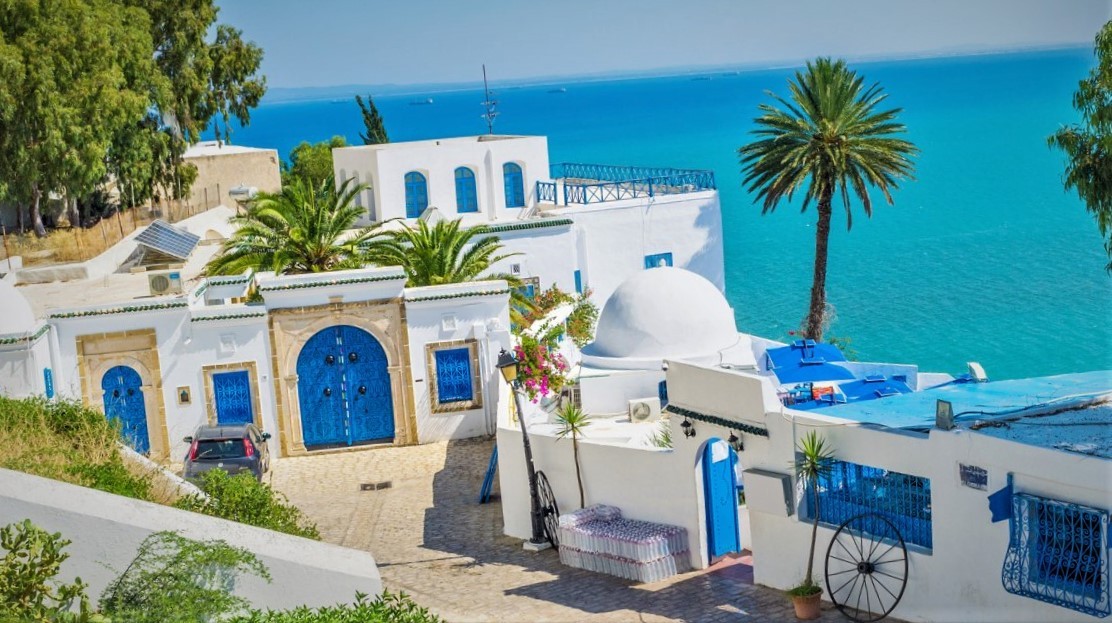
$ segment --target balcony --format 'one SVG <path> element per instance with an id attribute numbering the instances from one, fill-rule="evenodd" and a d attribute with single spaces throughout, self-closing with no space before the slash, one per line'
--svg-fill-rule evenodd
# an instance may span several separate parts
<path id="1" fill-rule="evenodd" d="M 554 181 L 537 181 L 536 188 L 538 202 L 559 205 L 583 205 L 638 198 L 689 193 L 716 189 L 713 171 L 651 167 L 640 167 L 571 163 L 557 163 L 550 166 L 550 176 Z"/>

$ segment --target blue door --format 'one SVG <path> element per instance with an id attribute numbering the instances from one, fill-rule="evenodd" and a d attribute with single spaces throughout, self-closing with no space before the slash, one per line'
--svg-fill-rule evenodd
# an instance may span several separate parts
<path id="1" fill-rule="evenodd" d="M 392 393 L 385 352 L 376 339 L 367 332 L 352 326 L 341 325 L 322 330 L 308 340 L 299 355 L 297 366 L 299 399 L 304 442 L 307 447 L 353 445 L 377 440 L 388 441 L 394 438 Z"/>
<path id="2" fill-rule="evenodd" d="M 713 437 L 707 443 L 703 452 L 703 468 L 704 498 L 709 557 L 713 558 L 740 551 L 740 543 L 737 494 L 735 469 L 738 459 L 736 452 L 723 440 Z"/>
<path id="3" fill-rule="evenodd" d="M 138 452 L 145 454 L 150 452 L 150 446 L 141 377 L 135 370 L 127 366 L 117 366 L 108 370 L 102 378 L 101 387 L 103 391 L 104 412 L 107 418 L 119 424 L 124 441 Z"/>
<path id="4" fill-rule="evenodd" d="M 226 425 L 250 423 L 254 422 L 249 374 L 247 370 L 212 374 L 212 380 L 217 424 Z"/>

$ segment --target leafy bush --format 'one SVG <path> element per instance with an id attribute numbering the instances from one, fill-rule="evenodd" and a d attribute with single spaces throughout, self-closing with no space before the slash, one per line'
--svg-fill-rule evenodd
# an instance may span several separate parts
<path id="1" fill-rule="evenodd" d="M 0 560 L 0 621 L 29 621 L 84 620 L 88 615 L 88 605 L 85 593 L 86 585 L 78 578 L 71 584 L 59 583 L 56 579 L 62 564 L 70 556 L 62 550 L 72 542 L 62 538 L 60 533 L 49 533 L 27 520 L 0 528 L 0 547 L 5 555 Z M 79 605 L 80 615 L 69 615 L 73 605 Z"/>
<path id="2" fill-rule="evenodd" d="M 357 594 L 355 603 L 351 605 L 342 605 L 312 609 L 304 607 L 286 611 L 253 612 L 249 615 L 232 619 L 229 623 L 439 623 L 444 620 L 417 604 L 404 594 L 396 594 L 385 591 L 382 595 L 371 601 L 367 595 Z"/>
<path id="3" fill-rule="evenodd" d="M 270 576 L 265 566 L 248 550 L 231 546 L 221 540 L 195 541 L 171 532 L 159 532 L 148 537 L 140 546 L 135 558 L 118 578 L 109 584 L 98 603 L 103 613 L 120 623 L 193 623 L 218 620 L 224 616 L 246 611 L 249 602 L 231 593 L 240 574 L 251 574 L 269 580 Z"/>
<path id="4" fill-rule="evenodd" d="M 311 522 L 281 494 L 273 490 L 269 485 L 258 482 L 252 474 L 246 472 L 231 476 L 222 470 L 213 469 L 203 474 L 200 487 L 208 497 L 196 495 L 185 496 L 175 503 L 175 507 L 298 536 L 319 540 L 320 536 L 317 527 Z"/>

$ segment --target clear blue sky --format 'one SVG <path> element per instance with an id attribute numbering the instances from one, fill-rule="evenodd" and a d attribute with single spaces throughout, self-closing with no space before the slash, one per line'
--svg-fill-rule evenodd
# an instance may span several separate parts
<path id="1" fill-rule="evenodd" d="M 245 30 L 245 36 L 265 48 L 264 71 L 272 87 L 473 81 L 480 78 L 480 65 L 485 62 L 492 79 L 509 79 L 735 64 L 754 65 L 794 62 L 817 55 L 906 57 L 928 54 L 1090 44 L 1099 27 L 1112 16 L 1112 0 L 397 0 L 216 0 L 221 7 L 219 19 Z"/>

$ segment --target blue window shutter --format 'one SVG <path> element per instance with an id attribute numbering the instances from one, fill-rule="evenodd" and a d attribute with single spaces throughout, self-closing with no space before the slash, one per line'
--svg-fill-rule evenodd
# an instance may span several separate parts
<path id="1" fill-rule="evenodd" d="M 406 218 L 419 218 L 428 205 L 427 180 L 423 174 L 415 171 L 405 174 Z"/>
<path id="2" fill-rule="evenodd" d="M 582 275 L 580 270 L 576 270 L 574 273 L 574 277 L 575 291 L 580 294 L 583 292 Z"/>
<path id="3" fill-rule="evenodd" d="M 460 167 L 455 170 L 455 179 L 457 206 L 457 213 L 471 213 L 478 212 L 476 184 L 474 172 L 470 168 L 464 167 Z"/>
<path id="4" fill-rule="evenodd" d="M 644 256 L 644 265 L 646 269 L 664 266 L 673 267 L 673 258 L 672 253 L 667 252 Z"/>
<path id="5" fill-rule="evenodd" d="M 439 404 L 473 400 L 473 387 L 470 348 L 460 348 L 440 350 L 436 351 L 434 357 L 436 367 L 437 383 L 437 400 Z"/>
<path id="6" fill-rule="evenodd" d="M 505 198 L 507 208 L 514 208 L 525 206 L 524 187 L 522 171 L 520 166 L 514 163 L 507 163 L 503 165 Z"/>

